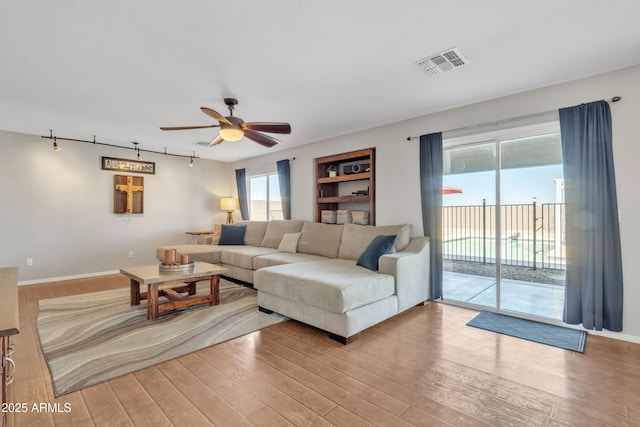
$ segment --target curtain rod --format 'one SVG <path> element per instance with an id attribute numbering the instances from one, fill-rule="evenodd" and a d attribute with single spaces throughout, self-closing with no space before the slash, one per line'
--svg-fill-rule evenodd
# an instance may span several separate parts
<path id="1" fill-rule="evenodd" d="M 76 142 L 88 143 L 92 144 L 112 147 L 119 148 L 141 152 L 145 152 L 159 154 L 167 156 L 182 157 L 184 158 L 199 159 L 200 157 L 193 155 L 187 155 L 175 154 L 167 152 L 165 147 L 165 152 L 138 148 L 138 142 L 132 142 L 134 145 L 134 147 L 130 147 L 107 143 L 99 142 L 95 140 L 95 135 L 92 141 L 88 140 L 76 139 L 69 138 L 59 137 L 53 135 L 52 130 L 50 130 L 50 136 L 42 136 L 40 137 L 56 141 L 60 140 Z"/>
<path id="2" fill-rule="evenodd" d="M 494 126 L 505 123 L 543 116 L 552 113 L 559 111 L 557 110 L 550 110 L 542 112 L 529 114 L 522 116 L 509 118 L 495 121 L 476 124 L 448 130 L 441 132 L 451 132 L 471 129 L 493 125 Z M 615 96 L 605 101 L 614 103 L 623 99 L 619 96 Z M 409 141 L 420 138 L 420 136 L 410 136 L 405 139 Z"/>

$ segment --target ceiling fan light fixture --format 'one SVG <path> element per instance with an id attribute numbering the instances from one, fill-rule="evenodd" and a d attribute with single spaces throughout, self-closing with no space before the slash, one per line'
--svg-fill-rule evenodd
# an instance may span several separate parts
<path id="1" fill-rule="evenodd" d="M 241 140 L 244 136 L 244 133 L 242 129 L 240 129 L 232 127 L 225 127 L 221 128 L 220 133 L 221 137 L 226 141 L 237 141 Z"/>
<path id="2" fill-rule="evenodd" d="M 161 130 L 180 130 L 210 128 L 220 127 L 220 131 L 218 135 L 208 143 L 196 143 L 199 145 L 205 145 L 209 147 L 215 146 L 225 141 L 239 141 L 245 137 L 255 142 L 268 148 L 274 146 L 280 142 L 276 139 L 261 132 L 285 134 L 291 134 L 291 127 L 288 123 L 270 122 L 251 122 L 245 123 L 243 119 L 233 116 L 233 110 L 238 101 L 233 98 L 225 98 L 224 101 L 229 109 L 229 116 L 224 116 L 212 109 L 205 107 L 201 107 L 201 111 L 208 116 L 217 120 L 217 125 L 190 126 L 168 127 L 160 127 Z"/>

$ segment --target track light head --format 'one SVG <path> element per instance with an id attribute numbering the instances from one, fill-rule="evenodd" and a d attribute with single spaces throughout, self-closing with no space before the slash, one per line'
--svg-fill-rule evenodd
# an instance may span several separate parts
<path id="1" fill-rule="evenodd" d="M 140 150 L 138 146 L 139 143 L 134 141 L 135 142 L 131 142 L 134 144 L 134 149 L 137 153 L 136 159 L 139 161 L 142 159 L 140 154 Z"/>

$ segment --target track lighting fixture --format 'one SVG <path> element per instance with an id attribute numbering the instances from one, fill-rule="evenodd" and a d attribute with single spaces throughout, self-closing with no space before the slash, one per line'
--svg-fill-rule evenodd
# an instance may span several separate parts
<path id="1" fill-rule="evenodd" d="M 188 164 L 189 167 L 193 167 L 195 154 L 195 150 L 190 158 L 190 162 Z"/>
<path id="2" fill-rule="evenodd" d="M 52 131 L 50 128 L 50 134 L 46 136 L 41 136 L 41 138 L 46 138 L 53 141 L 52 149 L 55 151 L 60 151 L 61 147 L 57 143 L 57 139 L 68 141 L 86 143 L 129 150 L 131 147 L 120 145 L 101 142 L 96 141 L 95 134 L 92 140 L 88 140 L 68 138 L 54 136 Z M 166 148 L 162 151 L 151 150 L 147 149 L 141 149 L 138 142 L 132 142 L 134 145 L 133 149 L 136 153 L 137 160 L 142 160 L 141 152 L 151 153 L 169 156 L 189 158 L 192 160 L 198 159 L 194 151 L 193 155 L 184 155 L 167 152 Z"/>

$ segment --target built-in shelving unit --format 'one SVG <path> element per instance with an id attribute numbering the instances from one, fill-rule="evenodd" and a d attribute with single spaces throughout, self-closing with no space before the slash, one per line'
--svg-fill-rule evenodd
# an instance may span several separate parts
<path id="1" fill-rule="evenodd" d="M 369 212 L 369 223 L 375 226 L 375 147 L 356 151 L 318 158 L 316 160 L 316 222 L 321 222 L 321 211 L 326 210 L 335 210 L 342 209 L 347 204 Z M 337 169 L 336 176 L 330 176 L 329 167 L 333 166 Z M 369 194 L 351 194 L 354 192 L 367 190 Z M 358 171 L 355 173 L 347 173 L 349 169 Z M 369 167 L 363 167 L 366 163 Z"/>

